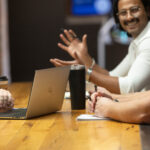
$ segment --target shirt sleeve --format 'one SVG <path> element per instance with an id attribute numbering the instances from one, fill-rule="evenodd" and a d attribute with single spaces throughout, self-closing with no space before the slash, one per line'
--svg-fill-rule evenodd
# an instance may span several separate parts
<path id="1" fill-rule="evenodd" d="M 129 71 L 127 76 L 123 77 L 119 77 L 119 83 L 121 95 L 123 93 L 128 93 L 141 91 L 149 82 L 150 84 L 150 49 L 146 49 L 148 50 L 143 50 L 137 57 L 133 64 L 132 65 Z"/>
<path id="2" fill-rule="evenodd" d="M 122 76 L 126 76 L 128 72 L 131 65 L 131 60 L 129 54 L 127 54 L 123 60 L 119 63 L 120 64 L 116 66 L 118 67 L 116 67 L 111 71 L 109 73 L 110 76 L 121 77 Z"/>

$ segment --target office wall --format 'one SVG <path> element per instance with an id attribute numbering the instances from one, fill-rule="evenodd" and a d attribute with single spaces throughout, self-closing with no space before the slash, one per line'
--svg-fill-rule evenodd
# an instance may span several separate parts
<path id="1" fill-rule="evenodd" d="M 49 63 L 49 59 L 55 57 L 62 58 L 67 60 L 71 59 L 69 55 L 65 52 L 61 50 L 57 47 L 57 43 L 59 40 L 60 27 L 68 28 L 72 28 L 76 30 L 80 38 L 83 33 L 88 33 L 88 42 L 89 50 L 91 55 L 96 58 L 97 40 L 97 32 L 99 28 L 99 24 L 95 25 L 67 25 L 65 22 L 65 9 L 66 9 L 64 0 L 43 0 L 45 1 L 37 0 L 8 0 L 9 12 L 9 34 L 11 62 L 11 69 L 12 81 L 29 81 L 33 79 L 34 71 L 35 69 L 39 69 L 43 68 L 52 67 L 52 64 Z"/>
<path id="2" fill-rule="evenodd" d="M 62 9 L 63 5 L 63 1 L 55 1 L 43 0 L 45 1 L 37 0 L 9 0 L 9 19 L 10 43 L 11 65 L 11 72 L 13 81 L 17 81 L 32 80 L 35 68 L 37 69 L 49 67 L 53 66 L 49 62 L 49 58 L 64 55 L 61 51 L 59 51 L 56 45 L 56 41 L 58 41 L 58 37 L 59 29 L 64 22 L 64 10 Z M 59 13 L 57 12 L 59 9 Z"/>

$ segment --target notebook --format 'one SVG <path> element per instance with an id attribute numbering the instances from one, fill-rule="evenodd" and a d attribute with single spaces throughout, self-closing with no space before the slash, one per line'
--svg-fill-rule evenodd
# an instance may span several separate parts
<path id="1" fill-rule="evenodd" d="M 57 67 L 46 69 L 36 70 L 35 72 L 34 79 L 30 95 L 27 108 L 15 108 L 9 111 L 4 113 L 0 113 L 0 119 L 27 119 L 44 115 L 54 112 L 55 112 L 61 109 L 63 103 L 64 95 L 67 83 L 70 70 L 70 69 L 69 65 L 68 67 Z"/>
<path id="2" fill-rule="evenodd" d="M 80 115 L 75 119 L 79 121 L 84 121 L 97 120 L 111 120 L 109 118 L 103 117 L 98 117 L 94 115 L 90 114 L 82 114 Z"/>

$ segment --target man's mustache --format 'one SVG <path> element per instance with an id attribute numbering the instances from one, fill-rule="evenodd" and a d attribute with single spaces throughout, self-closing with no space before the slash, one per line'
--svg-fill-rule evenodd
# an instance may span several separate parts
<path id="1" fill-rule="evenodd" d="M 139 22 L 139 18 L 133 18 L 132 20 L 128 21 L 125 20 L 124 23 L 124 25 L 128 25 L 128 23 L 137 22 Z"/>

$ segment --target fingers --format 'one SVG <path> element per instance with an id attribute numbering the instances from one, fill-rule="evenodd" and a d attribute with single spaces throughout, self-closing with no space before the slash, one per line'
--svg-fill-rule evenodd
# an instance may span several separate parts
<path id="1" fill-rule="evenodd" d="M 79 63 L 75 60 L 71 61 L 65 61 L 58 59 L 50 59 L 50 62 L 54 64 L 56 67 L 61 66 L 71 65 L 75 65 Z"/>
<path id="2" fill-rule="evenodd" d="M 72 42 L 74 40 L 74 35 L 75 35 L 75 38 L 76 38 L 75 32 L 74 34 L 72 30 L 70 30 L 71 32 L 68 31 L 68 30 L 65 29 L 64 32 L 69 41 Z M 73 34 L 72 33 L 73 33 Z"/>
<path id="3" fill-rule="evenodd" d="M 0 102 L 0 108 L 5 108 L 7 103 L 7 101 L 3 99 L 1 99 Z"/>
<path id="4" fill-rule="evenodd" d="M 111 100 L 112 98 L 111 93 L 106 89 L 102 87 L 99 86 L 97 89 L 98 91 L 101 95 L 101 96 L 110 98 Z"/>
<path id="5" fill-rule="evenodd" d="M 68 62 L 64 61 L 59 61 L 55 59 L 50 59 L 50 62 L 54 64 L 56 66 L 75 65 L 73 64 L 84 64 L 84 61 L 81 60 L 84 59 L 82 52 L 83 51 L 84 53 L 84 51 L 88 53 L 87 51 L 86 40 L 87 42 L 86 38 L 87 40 L 87 35 L 85 35 L 83 36 L 83 40 L 85 44 L 85 47 L 83 43 L 83 42 L 80 41 L 77 37 L 77 36 L 73 30 L 65 30 L 67 29 L 63 30 L 64 34 L 60 34 L 60 39 L 61 37 L 62 42 L 64 42 L 64 44 L 62 43 L 58 43 L 58 47 L 65 51 L 74 59 L 76 60 L 74 61 L 70 61 L 72 62 L 66 61 Z"/>
<path id="6" fill-rule="evenodd" d="M 97 101 L 97 97 L 102 95 L 98 92 L 93 92 L 95 93 L 91 94 L 91 98 L 93 103 L 95 103 Z"/>
<path id="7" fill-rule="evenodd" d="M 70 29 L 68 30 L 64 29 L 64 31 L 63 31 L 65 35 L 65 36 L 62 34 L 60 34 L 60 37 L 63 42 L 68 46 L 69 46 L 72 41 L 76 39 L 78 39 L 77 36 L 74 31 Z"/>
<path id="8" fill-rule="evenodd" d="M 111 104 L 111 103 L 115 103 L 108 97 L 103 97 L 103 95 L 102 95 L 98 92 L 96 92 L 92 94 L 91 97 L 92 100 L 90 102 L 88 99 L 88 106 L 87 104 L 88 108 L 88 111 L 91 113 L 95 113 L 95 115 L 100 117 L 101 116 L 107 117 L 107 106 Z"/>
<path id="9" fill-rule="evenodd" d="M 109 103 L 109 100 L 106 98 L 102 97 L 98 97 L 97 102 L 95 107 L 95 111 L 94 112 L 96 116 L 101 117 L 107 117 L 107 103 Z"/>
<path id="10" fill-rule="evenodd" d="M 58 43 L 58 47 L 60 47 L 62 49 L 66 51 L 68 51 L 68 47 L 71 43 L 75 39 L 73 38 L 75 34 L 72 30 L 70 32 L 67 30 L 65 28 L 64 33 L 66 35 L 66 37 L 63 34 L 60 34 L 60 37 L 61 39 L 64 42 L 65 45 L 62 44 L 61 43 Z M 67 38 L 66 38 L 67 37 Z M 65 46 L 66 45 L 66 46 Z"/>
<path id="11" fill-rule="evenodd" d="M 59 47 L 64 50 L 67 51 L 68 51 L 68 47 L 60 43 L 58 43 L 58 47 Z"/>
<path id="12" fill-rule="evenodd" d="M 91 99 L 93 104 L 92 108 L 93 107 L 92 109 L 94 113 L 95 110 L 95 107 L 97 100 L 98 93 L 96 92 L 91 95 Z"/>
<path id="13" fill-rule="evenodd" d="M 50 62 L 54 64 L 54 66 L 58 67 L 65 66 L 65 65 L 54 59 L 50 59 Z"/>
<path id="14" fill-rule="evenodd" d="M 87 35 L 85 33 L 82 38 L 83 44 L 86 45 L 87 45 Z"/>
<path id="15" fill-rule="evenodd" d="M 10 92 L 6 90 L 2 89 L 0 89 L 0 109 L 3 110 L 11 109 L 14 105 L 14 102 Z"/>
<path id="16" fill-rule="evenodd" d="M 9 110 L 10 110 L 14 107 L 14 103 L 9 103 L 11 104 L 7 105 L 6 109 Z"/>
<path id="17" fill-rule="evenodd" d="M 96 91 L 93 90 L 89 90 L 88 92 L 90 96 Z"/>
<path id="18" fill-rule="evenodd" d="M 92 108 L 91 107 L 92 112 L 95 112 L 95 108 L 97 101 L 102 95 L 98 92 L 95 92 L 91 94 L 91 104 L 92 102 L 91 106 Z"/>
<path id="19" fill-rule="evenodd" d="M 77 38 L 77 36 L 74 31 L 70 29 L 69 32 L 70 33 L 72 34 L 74 38 Z"/>
<path id="20" fill-rule="evenodd" d="M 63 34 L 60 34 L 60 37 L 63 42 L 68 46 L 70 45 L 70 43 L 65 37 Z"/>
<path id="21" fill-rule="evenodd" d="M 88 112 L 93 113 L 95 112 L 96 108 L 96 104 L 98 100 L 100 100 L 101 97 L 97 97 L 96 93 L 92 95 L 92 101 L 90 100 L 88 100 L 88 109 L 87 107 Z"/>
<path id="22" fill-rule="evenodd" d="M 93 113 L 94 111 L 93 107 L 93 103 L 89 100 L 88 101 L 87 110 L 89 113 Z"/>

